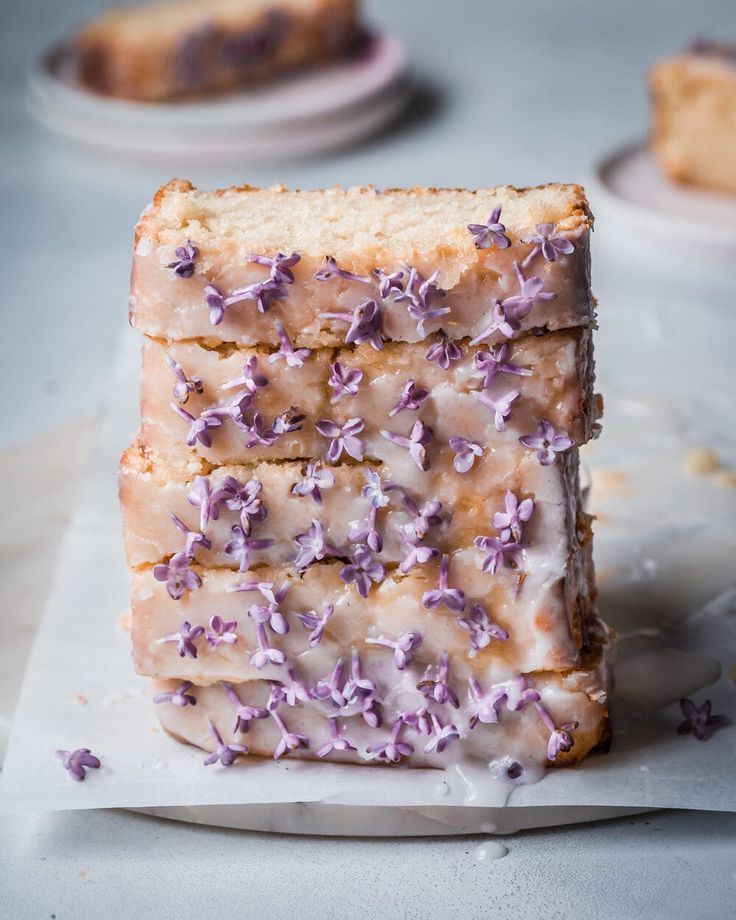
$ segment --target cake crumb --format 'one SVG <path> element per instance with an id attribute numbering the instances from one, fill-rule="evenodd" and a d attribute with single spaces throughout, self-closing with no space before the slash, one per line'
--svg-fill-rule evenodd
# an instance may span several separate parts
<path id="1" fill-rule="evenodd" d="M 719 485 L 725 487 L 736 488 L 736 471 L 734 470 L 721 469 L 714 475 L 714 481 Z"/>
<path id="2" fill-rule="evenodd" d="M 596 570 L 596 579 L 599 585 L 601 585 L 611 581 L 616 576 L 620 570 L 620 568 L 616 566 L 610 566 L 602 568 Z"/>
<path id="3" fill-rule="evenodd" d="M 593 470 L 591 474 L 591 503 L 594 507 L 598 501 L 611 496 L 628 497 L 631 493 L 628 475 L 622 470 L 611 468 L 599 468 Z"/>
<path id="4" fill-rule="evenodd" d="M 118 620 L 118 624 L 121 629 L 128 632 L 131 630 L 132 620 L 132 616 L 131 611 L 127 611 L 120 615 Z"/>
<path id="5" fill-rule="evenodd" d="M 82 705 L 87 705 L 88 699 L 84 694 L 80 693 L 76 693 L 74 696 L 74 701 Z"/>
<path id="6" fill-rule="evenodd" d="M 720 468 L 720 463 L 715 453 L 708 448 L 700 447 L 695 447 L 690 449 L 684 454 L 682 464 L 685 471 L 691 475 L 703 476 L 707 476 L 719 470 Z"/>

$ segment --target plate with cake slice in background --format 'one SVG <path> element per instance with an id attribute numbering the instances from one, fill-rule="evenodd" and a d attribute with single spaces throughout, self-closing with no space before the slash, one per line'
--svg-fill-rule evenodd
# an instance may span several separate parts
<path id="1" fill-rule="evenodd" d="M 403 47 L 394 37 L 372 35 L 361 20 L 356 0 L 219 0 L 207 4 L 194 0 L 170 0 L 149 5 L 117 8 L 80 28 L 74 35 L 47 48 L 30 70 L 26 97 L 32 113 L 49 128 L 88 147 L 132 157 L 169 159 L 184 154 L 190 159 L 243 161 L 302 156 L 347 145 L 385 125 L 404 108 L 410 93 Z"/>
<path id="2" fill-rule="evenodd" d="M 640 248 L 644 234 L 647 239 L 647 259 L 652 256 L 652 239 L 659 239 L 662 245 L 653 250 L 671 264 L 698 271 L 705 265 L 715 270 L 732 266 L 736 253 L 736 39 L 730 44 L 698 40 L 684 52 L 658 62 L 651 71 L 649 84 L 652 103 L 652 122 L 649 140 L 630 144 L 607 156 L 597 167 L 594 186 L 599 211 L 605 208 L 608 227 L 633 248 Z"/>

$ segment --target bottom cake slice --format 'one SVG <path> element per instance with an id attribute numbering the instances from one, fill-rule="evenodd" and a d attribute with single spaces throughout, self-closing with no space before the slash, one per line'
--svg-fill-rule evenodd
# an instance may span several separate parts
<path id="1" fill-rule="evenodd" d="M 283 757 L 286 753 L 310 759 L 356 762 L 403 763 L 416 767 L 444 767 L 460 761 L 474 760 L 488 764 L 492 774 L 500 778 L 519 779 L 545 765 L 575 764 L 608 739 L 608 701 L 612 644 L 608 629 L 599 621 L 593 630 L 593 641 L 577 670 L 521 674 L 494 685 L 471 677 L 465 686 L 451 687 L 442 662 L 430 669 L 412 661 L 411 647 L 396 649 L 391 657 L 370 652 L 341 659 L 323 679 L 310 686 L 291 670 L 287 681 L 255 680 L 236 684 L 222 683 L 201 687 L 175 680 L 154 680 L 156 711 L 163 728 L 175 738 L 211 752 L 205 763 L 219 762 L 226 767 L 244 755 Z"/>

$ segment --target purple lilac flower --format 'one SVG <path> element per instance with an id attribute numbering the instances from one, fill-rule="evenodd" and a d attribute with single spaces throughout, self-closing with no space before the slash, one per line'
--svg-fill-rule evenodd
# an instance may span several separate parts
<path id="1" fill-rule="evenodd" d="M 557 453 L 562 452 L 574 446 L 574 440 L 565 432 L 557 433 L 549 420 L 544 419 L 539 422 L 536 435 L 528 435 L 520 437 L 519 441 L 523 446 L 537 451 L 537 459 L 542 466 L 549 466 L 555 462 Z"/>
<path id="2" fill-rule="evenodd" d="M 549 301 L 556 298 L 556 293 L 543 291 L 544 282 L 540 277 L 536 276 L 526 279 L 518 262 L 513 263 L 519 286 L 519 293 L 505 298 L 502 304 L 508 315 L 511 310 L 516 319 L 522 319 L 528 314 L 536 303 L 540 301 Z"/>
<path id="3" fill-rule="evenodd" d="M 438 588 L 424 593 L 421 604 L 428 609 L 434 609 L 444 606 L 454 612 L 462 612 L 465 608 L 465 594 L 461 589 L 448 589 L 449 557 L 446 553 L 442 557 L 439 569 Z"/>
<path id="4" fill-rule="evenodd" d="M 484 552 L 486 556 L 481 566 L 483 572 L 494 575 L 503 567 L 520 568 L 523 555 L 523 545 L 517 542 L 507 542 L 500 538 L 485 536 L 477 536 L 474 541 L 475 547 Z"/>
<path id="5" fill-rule="evenodd" d="M 541 698 L 536 691 L 528 687 L 524 675 L 506 681 L 492 685 L 489 691 L 484 693 L 477 679 L 471 677 L 468 682 L 470 691 L 471 713 L 468 726 L 472 729 L 479 722 L 486 724 L 494 724 L 498 722 L 501 709 L 504 703 L 508 711 L 520 711 L 526 705 L 537 701 Z"/>
<path id="6" fill-rule="evenodd" d="M 506 421 L 511 417 L 512 405 L 515 400 L 519 398 L 520 394 L 519 390 L 509 390 L 503 393 L 496 395 L 487 390 L 480 391 L 472 391 L 471 395 L 494 414 L 494 426 L 497 432 L 502 432 L 506 430 Z"/>
<path id="7" fill-rule="evenodd" d="M 274 711 L 270 714 L 281 734 L 281 738 L 274 752 L 274 759 L 278 760 L 285 754 L 289 753 L 301 748 L 306 749 L 309 745 L 309 739 L 305 736 L 300 734 L 289 732 L 287 727 L 283 719 L 278 712 Z"/>
<path id="8" fill-rule="evenodd" d="M 497 331 L 509 339 L 514 339 L 520 330 L 520 321 L 528 315 L 536 303 L 540 301 L 549 301 L 556 297 L 556 293 L 543 291 L 544 281 L 536 276 L 526 279 L 518 263 L 514 262 L 514 267 L 519 285 L 519 293 L 507 297 L 502 301 L 495 301 L 491 320 L 489 325 L 471 341 L 471 345 L 476 345 Z"/>
<path id="9" fill-rule="evenodd" d="M 326 419 L 318 420 L 315 426 L 317 430 L 323 437 L 331 439 L 326 458 L 331 464 L 336 464 L 344 451 L 352 458 L 360 461 L 364 459 L 365 449 L 361 439 L 356 436 L 365 428 L 363 418 L 350 418 L 342 427 L 333 421 Z"/>
<path id="10" fill-rule="evenodd" d="M 322 758 L 334 751 L 339 751 L 343 752 L 350 751 L 355 751 L 358 749 L 353 745 L 341 734 L 339 730 L 337 717 L 329 717 L 329 730 L 330 734 L 329 739 L 325 744 L 316 751 L 316 756 Z"/>
<path id="11" fill-rule="evenodd" d="M 250 424 L 247 428 L 248 432 L 248 436 L 245 443 L 246 448 L 249 449 L 257 446 L 270 448 L 278 440 L 278 435 L 272 426 L 268 426 L 264 418 L 261 413 L 255 412 Z"/>
<path id="12" fill-rule="evenodd" d="M 459 346 L 453 341 L 448 339 L 444 333 L 440 333 L 435 341 L 430 347 L 426 356 L 426 360 L 436 362 L 441 369 L 448 370 L 451 362 L 460 360 L 462 356 Z"/>
<path id="13" fill-rule="evenodd" d="M 506 641 L 509 637 L 508 632 L 500 626 L 491 622 L 487 610 L 483 604 L 473 604 L 469 618 L 460 618 L 456 621 L 458 626 L 467 631 L 470 635 L 471 650 L 469 654 L 469 658 L 474 658 L 478 652 L 489 645 L 492 640 Z"/>
<path id="14" fill-rule="evenodd" d="M 426 449 L 427 445 L 432 441 L 434 433 L 432 428 L 424 424 L 421 420 L 416 420 L 408 437 L 381 429 L 380 434 L 387 440 L 408 450 L 413 461 L 420 470 L 425 471 L 429 469 L 429 462 Z"/>
<path id="15" fill-rule="evenodd" d="M 259 592 L 267 604 L 253 604 L 249 609 L 248 614 L 256 623 L 269 625 L 272 631 L 280 635 L 286 635 L 289 631 L 289 625 L 280 607 L 289 589 L 289 583 L 285 582 L 274 592 L 274 582 L 248 582 L 231 585 L 226 589 L 230 592 Z"/>
<path id="16" fill-rule="evenodd" d="M 224 319 L 227 305 L 227 300 L 223 292 L 215 285 L 209 284 L 204 287 L 204 293 L 205 305 L 209 310 L 209 318 L 211 325 L 220 325 Z"/>
<path id="17" fill-rule="evenodd" d="M 165 583 L 168 594 L 174 600 L 180 600 L 187 591 L 197 590 L 201 584 L 201 578 L 189 567 L 192 561 L 191 557 L 184 553 L 177 553 L 172 556 L 168 563 L 157 564 L 153 569 L 153 576 L 157 581 Z"/>
<path id="18" fill-rule="evenodd" d="M 535 232 L 526 237 L 522 238 L 521 242 L 534 244 L 533 248 L 524 260 L 521 266 L 528 266 L 540 251 L 547 262 L 555 262 L 559 255 L 570 255 L 575 248 L 572 242 L 560 233 L 552 223 L 536 224 Z"/>
<path id="19" fill-rule="evenodd" d="M 225 309 L 234 304 L 249 300 L 255 301 L 258 312 L 265 314 L 271 309 L 274 301 L 286 298 L 286 292 L 283 284 L 269 277 L 267 280 L 255 282 L 233 291 L 229 297 L 225 298 L 223 305 Z"/>
<path id="20" fill-rule="evenodd" d="M 407 549 L 407 551 L 399 567 L 402 574 L 406 574 L 417 565 L 423 565 L 439 555 L 439 551 L 437 548 L 420 544 L 417 540 L 415 530 L 411 524 L 406 527 L 401 529 L 401 535 Z"/>
<path id="21" fill-rule="evenodd" d="M 428 699 L 440 704 L 448 703 L 455 708 L 459 708 L 459 701 L 455 692 L 449 685 L 449 657 L 446 651 L 441 654 L 438 664 L 437 679 L 426 678 L 417 684 L 417 690 Z"/>
<path id="22" fill-rule="evenodd" d="M 188 400 L 190 392 L 194 392 L 198 395 L 203 394 L 203 384 L 200 377 L 194 376 L 190 379 L 188 379 L 181 365 L 174 359 L 170 355 L 166 355 L 165 360 L 172 371 L 176 379 L 172 392 L 173 397 L 181 404 L 185 404 Z"/>
<path id="23" fill-rule="evenodd" d="M 323 615 L 319 616 L 313 611 L 309 612 L 297 613 L 297 617 L 304 626 L 311 631 L 308 637 L 308 644 L 310 648 L 314 648 L 319 645 L 323 637 L 325 626 L 334 613 L 334 604 L 328 604 Z"/>
<path id="24" fill-rule="evenodd" d="M 493 248 L 504 249 L 510 246 L 511 242 L 506 233 L 506 227 L 500 221 L 502 206 L 498 205 L 493 210 L 486 224 L 471 224 L 467 227 L 473 236 L 475 247 L 482 250 Z"/>
<path id="25" fill-rule="evenodd" d="M 216 491 L 217 500 L 223 503 L 228 510 L 239 512 L 242 529 L 249 534 L 253 523 L 263 521 L 267 516 L 267 510 L 260 497 L 262 485 L 259 480 L 253 478 L 242 484 L 232 476 L 227 476 Z"/>
<path id="26" fill-rule="evenodd" d="M 343 269 L 339 268 L 334 257 L 328 256 L 325 258 L 326 266 L 318 270 L 314 276 L 316 280 L 323 282 L 339 277 L 344 279 L 362 283 L 371 284 L 372 280 L 371 277 L 359 275 Z"/>
<path id="27" fill-rule="evenodd" d="M 188 432 L 186 442 L 189 447 L 194 447 L 198 442 L 207 448 L 211 448 L 212 444 L 212 438 L 211 429 L 222 426 L 222 420 L 219 416 L 214 414 L 204 413 L 198 418 L 196 418 L 180 406 L 172 403 L 171 408 L 185 421 L 190 425 Z"/>
<path id="28" fill-rule="evenodd" d="M 430 714 L 434 735 L 424 748 L 424 753 L 427 754 L 435 753 L 440 754 L 454 741 L 459 740 L 460 736 L 459 730 L 455 724 L 451 723 L 444 725 L 436 714 Z"/>
<path id="29" fill-rule="evenodd" d="M 193 482 L 191 490 L 187 493 L 187 501 L 200 511 L 200 530 L 205 533 L 210 520 L 217 520 L 219 516 L 219 503 L 221 499 L 220 491 L 213 491 L 208 476 L 196 476 Z"/>
<path id="30" fill-rule="evenodd" d="M 706 700 L 699 708 L 692 699 L 682 698 L 679 705 L 685 720 L 678 725 L 677 734 L 692 734 L 696 739 L 701 741 L 706 740 L 708 727 L 728 723 L 728 716 L 711 714 L 712 708 L 711 700 Z"/>
<path id="31" fill-rule="evenodd" d="M 289 667 L 287 671 L 288 677 L 288 682 L 281 683 L 275 682 L 270 682 L 272 689 L 270 703 L 266 705 L 269 712 L 273 711 L 281 702 L 285 702 L 289 707 L 295 707 L 314 698 L 311 691 L 297 675 L 293 668 Z"/>
<path id="32" fill-rule="evenodd" d="M 363 377 L 363 371 L 358 368 L 345 368 L 341 363 L 336 361 L 331 366 L 331 374 L 328 380 L 328 385 L 335 391 L 330 401 L 334 404 L 342 398 L 346 396 L 355 396 L 358 391 L 359 385 Z"/>
<path id="33" fill-rule="evenodd" d="M 363 543 L 367 545 L 371 551 L 379 553 L 383 550 L 383 540 L 381 535 L 377 528 L 376 524 L 378 509 L 375 505 L 371 504 L 367 516 L 363 519 L 350 522 L 347 533 L 348 539 L 351 543 Z"/>
<path id="34" fill-rule="evenodd" d="M 283 434 L 301 430 L 306 419 L 306 415 L 302 414 L 296 407 L 292 406 L 286 411 L 275 417 L 272 427 L 274 433 L 278 438 Z"/>
<path id="35" fill-rule="evenodd" d="M 368 500 L 374 508 L 379 508 L 387 506 L 391 499 L 385 494 L 382 480 L 373 470 L 367 469 L 364 473 L 366 480 L 366 484 L 362 489 L 361 495 Z"/>
<path id="36" fill-rule="evenodd" d="M 579 723 L 575 721 L 556 727 L 553 719 L 546 709 L 540 702 L 536 702 L 535 706 L 543 722 L 550 732 L 547 748 L 547 759 L 553 763 L 560 752 L 566 753 L 572 749 L 574 745 L 574 740 L 571 733 L 577 728 Z"/>
<path id="37" fill-rule="evenodd" d="M 353 313 L 324 313 L 325 318 L 336 319 L 348 323 L 349 328 L 345 338 L 345 344 L 357 344 L 370 343 L 373 348 L 378 351 L 383 350 L 382 325 L 382 315 L 380 305 L 374 300 L 370 299 L 355 307 Z"/>
<path id="38" fill-rule="evenodd" d="M 432 731 L 432 726 L 427 707 L 420 707 L 415 710 L 407 710 L 398 714 L 398 718 L 413 729 L 420 735 L 430 735 Z"/>
<path id="39" fill-rule="evenodd" d="M 405 506 L 412 515 L 413 519 L 410 526 L 418 540 L 422 540 L 427 534 L 431 527 L 442 525 L 442 518 L 440 514 L 442 507 L 441 501 L 433 500 L 429 500 L 423 504 L 420 509 L 408 494 L 404 492 L 403 498 L 403 502 Z"/>
<path id="40" fill-rule="evenodd" d="M 251 554 L 271 547 L 276 541 L 272 538 L 254 538 L 247 533 L 241 525 L 233 525 L 230 532 L 230 539 L 224 547 L 224 552 L 238 562 L 240 572 L 245 572 L 251 567 Z"/>
<path id="41" fill-rule="evenodd" d="M 408 631 L 395 640 L 390 639 L 381 635 L 375 638 L 366 638 L 365 642 L 369 645 L 376 645 L 388 648 L 393 649 L 394 653 L 394 662 L 398 670 L 404 670 L 407 665 L 411 663 L 414 650 L 420 646 L 422 642 L 422 637 L 417 631 Z"/>
<path id="42" fill-rule="evenodd" d="M 273 257 L 269 257 L 256 254 L 252 254 L 248 257 L 250 262 L 262 265 L 270 268 L 270 280 L 280 286 L 293 284 L 295 280 L 294 275 L 291 268 L 299 262 L 301 258 L 299 254 L 295 252 L 288 256 L 278 251 Z"/>
<path id="43" fill-rule="evenodd" d="M 223 681 L 222 686 L 225 692 L 235 709 L 235 724 L 233 728 L 233 732 L 238 733 L 247 733 L 250 729 L 250 721 L 267 718 L 269 714 L 268 710 L 262 707 L 256 707 L 243 704 L 237 693 L 233 687 Z"/>
<path id="44" fill-rule="evenodd" d="M 230 767 L 240 755 L 247 754 L 249 750 L 245 744 L 233 743 L 225 744 L 220 734 L 212 720 L 208 720 L 208 724 L 209 730 L 216 747 L 215 751 L 204 760 L 204 765 L 211 765 L 220 762 L 223 767 Z"/>
<path id="45" fill-rule="evenodd" d="M 195 269 L 195 263 L 199 254 L 198 248 L 188 239 L 185 244 L 175 249 L 176 259 L 165 266 L 172 270 L 175 276 L 183 279 L 187 279 L 193 276 Z"/>
<path id="46" fill-rule="evenodd" d="M 469 472 L 473 467 L 476 457 L 482 457 L 484 448 L 476 442 L 471 441 L 465 438 L 456 436 L 449 439 L 449 445 L 455 454 L 453 461 L 454 467 L 458 473 L 463 474 Z"/>
<path id="47" fill-rule="evenodd" d="M 495 333 L 499 332 L 508 339 L 514 339 L 519 333 L 521 326 L 519 320 L 516 316 L 513 311 L 508 311 L 500 301 L 496 300 L 493 305 L 491 319 L 490 323 L 482 329 L 482 331 L 471 340 L 470 344 L 474 346 L 478 344 Z"/>
<path id="48" fill-rule="evenodd" d="M 344 566 L 339 573 L 340 578 L 347 584 L 354 583 L 359 594 L 363 597 L 367 597 L 371 587 L 371 583 L 381 583 L 386 575 L 385 569 L 381 562 L 373 558 L 370 548 L 363 544 L 357 544 L 353 552 L 352 562 Z"/>
<path id="49" fill-rule="evenodd" d="M 344 662 L 342 658 L 339 658 L 334 665 L 330 674 L 319 680 L 315 686 L 313 692 L 313 698 L 322 701 L 328 701 L 336 708 L 342 708 L 345 704 L 345 699 L 342 691 L 344 683 L 343 679 L 344 667 Z"/>
<path id="50" fill-rule="evenodd" d="M 437 286 L 436 281 L 440 272 L 436 271 L 426 280 L 416 269 L 408 267 L 409 275 L 403 291 L 397 291 L 394 295 L 395 303 L 406 302 L 409 315 L 417 324 L 417 332 L 423 339 L 426 335 L 425 322 L 450 313 L 450 307 L 432 307 L 432 300 L 445 297 L 445 292 Z"/>
<path id="51" fill-rule="evenodd" d="M 321 522 L 313 518 L 307 533 L 298 534 L 294 540 L 298 547 L 297 555 L 294 560 L 294 566 L 299 569 L 304 569 L 329 555 L 338 555 L 337 548 L 325 542 L 324 532 Z"/>
<path id="52" fill-rule="evenodd" d="M 416 386 L 414 379 L 410 378 L 406 380 L 398 401 L 388 414 L 391 418 L 403 410 L 419 410 L 424 402 L 428 399 L 430 394 L 428 390 L 424 388 Z"/>
<path id="53" fill-rule="evenodd" d="M 225 621 L 218 615 L 213 615 L 209 622 L 209 628 L 206 633 L 206 639 L 208 643 L 212 648 L 216 648 L 222 643 L 233 645 L 237 642 L 238 637 L 235 631 L 237 627 L 237 621 Z"/>
<path id="54" fill-rule="evenodd" d="M 301 480 L 293 484 L 291 491 L 293 494 L 304 497 L 310 495 L 318 505 L 322 505 L 323 501 L 322 496 L 322 490 L 327 490 L 334 487 L 335 481 L 334 475 L 331 471 L 324 469 L 317 463 L 308 463 L 304 474 Z"/>
<path id="55" fill-rule="evenodd" d="M 86 748 L 80 748 L 72 752 L 61 750 L 55 751 L 56 755 L 61 761 L 63 768 L 68 771 L 71 778 L 77 782 L 83 782 L 86 778 L 86 769 L 98 769 L 101 765 L 100 759 L 92 753 L 90 749 Z"/>
<path id="56" fill-rule="evenodd" d="M 280 342 L 280 346 L 279 350 L 268 357 L 268 363 L 272 364 L 284 358 L 288 367 L 302 367 L 307 357 L 311 354 L 311 350 L 306 348 L 294 349 L 293 345 L 282 323 L 278 320 L 274 320 L 274 325 Z"/>
<path id="57" fill-rule="evenodd" d="M 393 273 L 386 273 L 379 269 L 374 269 L 373 273 L 378 280 L 379 290 L 380 296 L 385 299 L 388 298 L 393 291 L 402 291 L 404 274 L 403 270 L 399 270 Z"/>
<path id="58" fill-rule="evenodd" d="M 266 632 L 265 627 L 262 623 L 256 623 L 255 627 L 258 647 L 249 657 L 249 664 L 254 667 L 260 670 L 270 664 L 279 665 L 283 665 L 286 661 L 286 656 L 284 652 L 279 649 L 270 646 Z"/>
<path id="59" fill-rule="evenodd" d="M 383 742 L 371 745 L 367 749 L 367 753 L 375 755 L 376 759 L 385 762 L 398 763 L 404 757 L 408 757 L 412 755 L 414 751 L 414 747 L 409 743 L 400 741 L 400 736 L 405 724 L 401 719 L 397 719 L 395 722 L 387 739 Z"/>
<path id="60" fill-rule="evenodd" d="M 376 691 L 376 685 L 372 680 L 363 676 L 361 661 L 357 649 L 353 648 L 351 655 L 351 675 L 346 681 L 342 690 L 347 706 L 357 699 L 364 699 L 368 697 L 373 697 Z"/>
<path id="61" fill-rule="evenodd" d="M 515 494 L 509 490 L 506 493 L 504 501 L 506 511 L 494 513 L 492 521 L 494 527 L 499 530 L 502 542 L 507 543 L 513 540 L 520 543 L 523 535 L 523 524 L 530 520 L 535 509 L 535 504 L 532 498 L 525 499 L 520 502 Z"/>
<path id="62" fill-rule="evenodd" d="M 175 526 L 185 537 L 185 544 L 183 554 L 193 560 L 195 556 L 195 552 L 198 547 L 209 550 L 212 544 L 208 537 L 200 531 L 191 531 L 184 522 L 171 512 L 169 512 L 169 517 Z"/>
<path id="63" fill-rule="evenodd" d="M 229 380 L 222 384 L 221 389 L 226 390 L 244 387 L 251 396 L 255 397 L 259 389 L 265 388 L 268 384 L 268 379 L 264 374 L 260 372 L 258 359 L 254 354 L 245 363 L 240 377 Z"/>
<path id="64" fill-rule="evenodd" d="M 194 707 L 197 703 L 196 697 L 188 692 L 193 685 L 191 681 L 185 681 L 174 690 L 166 692 L 156 695 L 153 699 L 154 704 L 160 704 L 165 702 L 169 702 L 178 707 L 183 708 L 190 705 Z"/>
<path id="65" fill-rule="evenodd" d="M 307 416 L 296 407 L 292 405 L 290 408 L 275 417 L 271 427 L 276 439 L 286 434 L 302 430 Z"/>
<path id="66" fill-rule="evenodd" d="M 176 642 L 179 656 L 183 658 L 188 657 L 194 659 L 198 658 L 198 650 L 195 642 L 204 635 L 206 629 L 202 626 L 197 626 L 193 627 L 189 621 L 182 621 L 179 632 L 166 635 L 157 640 L 157 644 L 162 644 L 172 642 Z"/>
<path id="67" fill-rule="evenodd" d="M 503 373 L 521 376 L 531 376 L 532 371 L 518 366 L 507 361 L 509 349 L 509 344 L 505 342 L 493 347 L 488 351 L 478 351 L 473 357 L 473 367 L 483 376 L 482 387 L 485 389 L 489 388 L 497 375 Z"/>

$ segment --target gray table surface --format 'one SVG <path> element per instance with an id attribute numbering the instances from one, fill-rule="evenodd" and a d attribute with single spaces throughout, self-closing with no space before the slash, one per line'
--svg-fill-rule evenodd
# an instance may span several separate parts
<path id="1" fill-rule="evenodd" d="M 395 129 L 348 151 L 268 168 L 214 167 L 182 162 L 158 166 L 101 159 L 53 137 L 28 119 L 22 100 L 24 66 L 51 39 L 105 4 L 93 1 L 5 0 L 0 38 L 0 249 L 5 270 L 0 366 L 15 398 L 0 430 L 0 447 L 10 446 L 95 409 L 101 394 L 114 338 L 124 318 L 132 225 L 155 188 L 173 175 L 185 175 L 203 187 L 278 181 L 308 187 L 336 183 L 473 186 L 584 180 L 600 154 L 647 131 L 646 71 L 651 62 L 699 34 L 736 36 L 735 1 L 623 0 L 610 4 L 581 0 L 516 0 L 511 4 L 482 0 L 376 0 L 367 4 L 373 19 L 400 35 L 408 46 L 421 93 Z M 374 841 L 279 837 L 180 825 L 130 813 L 27 815 L 20 821 L 0 820 L 0 916 L 9 918 L 152 917 L 254 916 L 264 918 L 296 915 L 445 918 L 453 912 L 463 917 L 729 917 L 736 899 L 736 815 L 669 813 L 551 831 L 525 833 L 508 841 L 509 856 L 493 862 L 476 861 L 477 839 Z"/>

